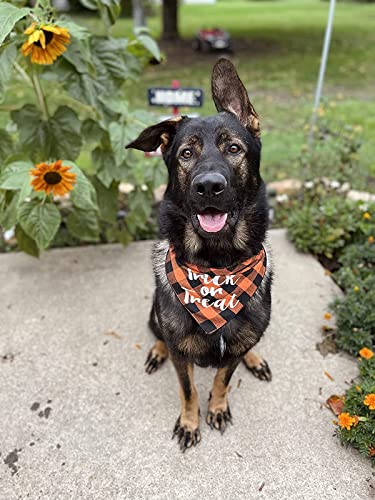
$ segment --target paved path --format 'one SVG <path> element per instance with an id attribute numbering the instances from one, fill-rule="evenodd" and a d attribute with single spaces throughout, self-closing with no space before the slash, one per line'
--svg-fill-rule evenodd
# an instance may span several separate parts
<path id="1" fill-rule="evenodd" d="M 143 372 L 143 363 L 152 340 L 146 326 L 153 288 L 149 260 L 151 242 L 134 243 L 126 248 L 115 245 L 49 251 L 39 261 L 22 254 L 0 255 L 0 500 L 31 499 L 63 500 L 182 499 L 368 499 L 375 491 L 375 483 L 369 463 L 352 450 L 345 450 L 333 435 L 332 414 L 321 405 L 333 393 L 341 393 L 357 371 L 355 363 L 343 354 L 323 356 L 314 347 L 321 338 L 320 328 L 327 304 L 338 291 L 318 263 L 309 256 L 297 254 L 282 231 L 274 230 L 271 235 L 276 272 L 272 323 L 259 349 L 268 360 L 273 372 L 273 382 L 259 382 L 241 366 L 233 376 L 230 400 L 235 424 L 222 436 L 202 423 L 202 443 L 182 456 L 170 435 L 179 410 L 177 383 L 171 362 L 151 377 Z M 197 369 L 197 384 L 204 416 L 213 370 Z M 325 370 L 334 378 L 333 382 L 324 375 Z"/>

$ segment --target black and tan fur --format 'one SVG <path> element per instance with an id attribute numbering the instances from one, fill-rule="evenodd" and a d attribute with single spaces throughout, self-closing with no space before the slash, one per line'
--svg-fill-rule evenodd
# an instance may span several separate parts
<path id="1" fill-rule="evenodd" d="M 198 397 L 193 378 L 193 365 L 217 367 L 217 371 L 210 394 L 206 421 L 211 428 L 223 432 L 232 419 L 227 397 L 230 379 L 241 360 L 254 375 L 263 380 L 271 380 L 271 374 L 267 362 L 251 350 L 260 339 L 269 324 L 271 305 L 271 271 L 269 258 L 265 277 L 256 293 L 236 317 L 213 334 L 206 335 L 180 303 L 166 278 L 165 267 L 166 253 L 171 242 L 179 260 L 209 267 L 232 267 L 258 253 L 264 243 L 268 221 L 265 187 L 259 172 L 261 147 L 259 119 L 231 62 L 221 58 L 213 68 L 212 83 L 213 100 L 219 113 L 214 116 L 199 118 L 180 117 L 162 122 L 147 129 L 128 146 L 145 151 L 154 151 L 162 144 L 163 157 L 169 171 L 169 180 L 160 215 L 160 227 L 165 239 L 156 245 L 153 252 L 153 263 L 156 287 L 149 325 L 158 340 L 150 352 L 146 362 L 146 372 L 153 373 L 169 356 L 175 366 L 180 386 L 181 412 L 173 432 L 178 438 L 182 451 L 200 442 L 199 420 L 200 416 Z M 192 182 L 199 174 L 217 172 L 226 179 L 225 189 L 216 193 L 214 199 L 195 191 Z M 227 225 L 218 233 L 207 233 L 199 226 L 197 215 L 211 210 L 228 213 Z"/>

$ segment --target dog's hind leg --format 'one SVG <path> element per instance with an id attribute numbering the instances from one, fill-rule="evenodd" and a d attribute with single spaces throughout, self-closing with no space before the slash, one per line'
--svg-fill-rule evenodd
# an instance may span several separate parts
<path id="1" fill-rule="evenodd" d="M 229 383 L 232 376 L 239 363 L 238 359 L 226 367 L 218 369 L 215 376 L 213 386 L 210 393 L 208 411 L 206 418 L 206 422 L 210 427 L 212 429 L 218 429 L 223 435 L 228 423 L 232 423 L 232 417 L 227 398 Z"/>
<path id="2" fill-rule="evenodd" d="M 150 315 L 149 326 L 152 331 L 158 339 L 154 345 L 149 352 L 145 364 L 147 374 L 153 374 L 164 362 L 168 357 L 168 349 L 166 343 L 164 342 L 161 330 L 159 323 L 157 312 L 156 300 L 154 296 L 154 301 Z"/>
<path id="3" fill-rule="evenodd" d="M 242 359 L 247 369 L 256 377 L 261 380 L 270 381 L 272 380 L 272 374 L 267 361 L 262 358 L 259 354 L 253 351 L 248 351 L 246 355 Z"/>

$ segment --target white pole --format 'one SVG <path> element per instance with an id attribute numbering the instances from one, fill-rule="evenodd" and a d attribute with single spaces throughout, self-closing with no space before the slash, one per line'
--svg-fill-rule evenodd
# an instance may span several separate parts
<path id="1" fill-rule="evenodd" d="M 336 0 L 330 0 L 330 5 L 327 24 L 326 28 L 321 60 L 319 75 L 315 94 L 315 98 L 313 112 L 311 120 L 310 131 L 308 141 L 310 146 L 313 141 L 314 129 L 316 124 L 317 118 L 317 114 L 321 98 L 322 89 L 323 85 L 328 56 L 334 17 L 335 8 L 335 4 Z"/>

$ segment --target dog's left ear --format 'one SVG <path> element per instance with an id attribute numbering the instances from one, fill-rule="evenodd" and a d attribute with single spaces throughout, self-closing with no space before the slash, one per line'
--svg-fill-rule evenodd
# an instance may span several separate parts
<path id="1" fill-rule="evenodd" d="M 254 108 L 249 99 L 246 89 L 240 79 L 232 62 L 225 58 L 221 58 L 214 66 L 212 74 L 212 95 L 216 108 L 219 112 L 226 111 L 235 114 L 240 122 L 245 126 L 254 137 L 260 138 L 260 131 L 259 118 Z"/>
<path id="2" fill-rule="evenodd" d="M 170 144 L 180 124 L 185 117 L 178 116 L 167 120 L 166 120 L 155 125 L 149 127 L 142 131 L 138 138 L 133 141 L 126 146 L 126 149 L 132 148 L 148 152 L 155 151 L 161 146 L 163 150 Z"/>

